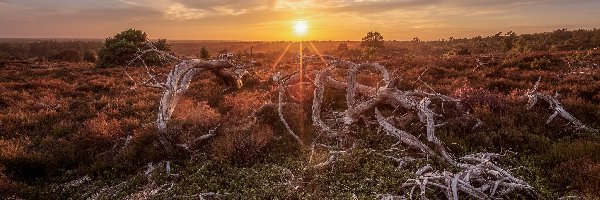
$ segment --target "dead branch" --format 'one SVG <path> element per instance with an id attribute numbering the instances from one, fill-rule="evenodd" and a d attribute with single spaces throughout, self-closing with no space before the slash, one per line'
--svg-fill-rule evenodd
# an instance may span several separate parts
<path id="1" fill-rule="evenodd" d="M 230 84 L 236 88 L 240 88 L 242 86 L 241 77 L 230 70 L 238 67 L 227 60 L 215 60 L 205 61 L 197 59 L 183 61 L 175 66 L 175 67 L 168 75 L 166 81 L 158 86 L 163 89 L 163 95 L 160 102 L 159 112 L 157 121 L 159 130 L 164 130 L 168 122 L 180 96 L 182 94 L 187 90 L 193 77 L 200 72 L 205 71 L 209 71 L 216 75 L 227 83 Z"/>
<path id="2" fill-rule="evenodd" d="M 387 71 L 383 66 L 374 63 L 358 64 L 346 61 L 333 61 L 328 63 L 327 67 L 318 71 L 314 79 L 314 92 L 312 108 L 312 116 L 313 124 L 319 133 L 319 137 L 313 142 L 310 163 L 312 159 L 315 149 L 320 148 L 327 150 L 330 156 L 327 160 L 313 166 L 319 168 L 330 165 L 337 160 L 338 156 L 347 154 L 348 150 L 340 150 L 336 147 L 324 145 L 316 142 L 324 132 L 326 136 L 335 137 L 344 136 L 349 126 L 354 124 L 371 110 L 375 110 L 375 117 L 379 125 L 391 136 L 398 139 L 400 143 L 419 151 L 441 162 L 462 170 L 456 173 L 448 171 L 434 171 L 431 166 L 427 166 L 416 173 L 417 177 L 406 182 L 403 186 L 412 188 L 408 198 L 412 198 L 413 191 L 420 190 L 420 196 L 424 199 L 428 188 L 438 191 L 445 191 L 447 197 L 451 199 L 458 199 L 458 194 L 464 194 L 479 199 L 488 199 L 505 195 L 517 190 L 531 191 L 532 187 L 494 164 L 490 160 L 493 154 L 484 153 L 465 156 L 456 161 L 446 149 L 445 145 L 435 136 L 435 129 L 445 124 L 437 122 L 442 115 L 435 113 L 430 107 L 432 100 L 455 103 L 457 109 L 461 110 L 460 100 L 455 98 L 443 95 L 436 92 L 430 93 L 416 90 L 410 91 L 402 91 L 394 88 Z M 378 106 L 388 105 L 414 111 L 427 129 L 426 134 L 427 142 L 423 142 L 416 136 L 393 126 L 380 112 Z M 343 130 L 337 130 L 323 121 L 321 117 L 323 96 L 326 86 L 346 91 L 346 100 L 347 108 L 344 112 L 343 120 L 333 120 L 344 122 Z M 370 67 L 379 71 L 383 77 L 383 87 L 371 87 L 356 83 L 356 74 L 364 67 Z M 345 82 L 337 80 L 330 75 L 332 71 L 338 69 L 348 70 Z M 367 101 L 361 102 L 355 101 L 357 95 L 368 97 Z M 404 198 L 399 196 L 387 195 L 381 195 L 382 198 Z M 392 157 L 396 161 L 403 162 L 414 158 L 408 159 Z M 481 121 L 477 119 L 479 126 Z"/>
<path id="3" fill-rule="evenodd" d="M 531 191 L 534 189 L 523 181 L 516 178 L 506 171 L 491 162 L 491 159 L 498 156 L 498 154 L 480 153 L 465 156 L 460 159 L 465 163 L 458 164 L 462 170 L 456 173 L 443 170 L 435 170 L 429 165 L 422 168 L 416 172 L 417 178 L 407 180 L 402 187 L 411 188 L 408 196 L 411 200 L 415 190 L 420 190 L 420 198 L 427 198 L 425 192 L 429 187 L 437 188 L 438 191 L 445 191 L 445 194 L 448 199 L 459 199 L 459 194 L 464 194 L 477 199 L 507 198 L 507 195 L 515 191 Z"/>
<path id="4" fill-rule="evenodd" d="M 198 74 L 205 71 L 213 74 L 225 82 L 226 85 L 238 89 L 242 87 L 242 78 L 246 73 L 245 69 L 246 65 L 238 64 L 233 60 L 224 59 L 207 61 L 198 59 L 181 60 L 173 56 L 166 52 L 158 50 L 149 42 L 146 43 L 151 47 L 147 50 L 139 50 L 135 58 L 129 62 L 124 71 L 128 78 L 134 82 L 134 90 L 138 85 L 162 89 L 162 96 L 160 100 L 158 114 L 156 123 L 159 131 L 158 136 L 161 143 L 169 153 L 173 151 L 170 143 L 164 133 L 174 110 L 181 95 L 187 91 L 193 78 Z M 167 77 L 162 82 L 153 69 L 148 67 L 142 58 L 146 53 L 154 53 L 159 56 L 163 61 L 169 59 L 181 61 L 165 76 Z M 141 62 L 147 77 L 140 85 L 128 72 L 128 68 L 136 61 Z"/>
<path id="5" fill-rule="evenodd" d="M 555 117 L 559 116 L 566 120 L 576 128 L 576 130 L 580 130 L 589 131 L 597 133 L 598 130 L 589 127 L 585 125 L 580 121 L 573 116 L 569 112 L 568 113 L 557 99 L 560 96 L 556 92 L 554 96 L 548 95 L 537 91 L 540 83 L 541 77 L 539 77 L 532 90 L 528 91 L 526 95 L 528 99 L 527 109 L 529 110 L 534 107 L 540 98 L 545 101 L 549 104 L 549 108 L 554 111 L 552 115 L 547 119 L 546 124 L 549 124 Z"/>
<path id="6" fill-rule="evenodd" d="M 375 111 L 377 120 L 382 127 L 390 135 L 394 137 L 411 148 L 422 151 L 424 153 L 443 159 L 441 156 L 419 140 L 418 138 L 406 132 L 396 128 L 392 125 L 382 116 L 380 112 L 376 109 Z"/>

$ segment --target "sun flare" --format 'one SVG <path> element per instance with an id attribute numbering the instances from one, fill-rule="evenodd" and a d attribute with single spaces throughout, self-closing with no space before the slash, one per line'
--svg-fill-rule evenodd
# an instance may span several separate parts
<path id="1" fill-rule="evenodd" d="M 297 20 L 295 21 L 294 22 L 294 26 L 293 26 L 295 34 L 299 36 L 302 36 L 306 34 L 309 28 L 307 22 L 304 20 Z"/>

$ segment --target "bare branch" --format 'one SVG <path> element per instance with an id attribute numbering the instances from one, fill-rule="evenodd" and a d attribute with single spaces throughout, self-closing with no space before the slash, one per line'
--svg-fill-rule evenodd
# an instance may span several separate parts
<path id="1" fill-rule="evenodd" d="M 529 91 L 525 94 L 528 98 L 527 110 L 533 108 L 540 98 L 545 101 L 550 105 L 550 109 L 554 111 L 552 115 L 547 119 L 546 124 L 550 123 L 556 116 L 560 116 L 562 118 L 566 120 L 576 128 L 576 130 L 580 130 L 589 131 L 597 133 L 598 130 L 589 127 L 585 125 L 580 121 L 573 116 L 568 112 L 567 112 L 561 104 L 556 98 L 558 97 L 558 92 L 553 96 L 548 95 L 537 91 L 540 83 L 541 77 L 539 77 L 532 90 Z"/>

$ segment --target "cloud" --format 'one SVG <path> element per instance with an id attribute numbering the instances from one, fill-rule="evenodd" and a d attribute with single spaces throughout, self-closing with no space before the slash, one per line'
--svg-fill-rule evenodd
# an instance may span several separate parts
<path id="1" fill-rule="evenodd" d="M 180 3 L 188 7 L 193 8 L 197 8 L 212 9 L 221 7 L 225 7 L 232 10 L 266 10 L 272 8 L 277 1 L 278 0 L 205 0 L 201 1 L 193 0 L 172 0 L 176 3 Z"/>
<path id="2" fill-rule="evenodd" d="M 227 15 L 231 15 L 235 16 L 247 13 L 248 10 L 246 9 L 235 9 L 225 6 L 216 6 L 218 7 L 214 7 L 214 10 L 220 13 Z"/>
<path id="3" fill-rule="evenodd" d="M 124 5 L 140 9 L 148 9 L 162 12 L 163 19 L 167 20 L 180 21 L 195 20 L 215 16 L 237 16 L 252 11 L 258 11 L 268 9 L 269 5 L 271 1 L 247 1 L 235 0 L 213 1 L 214 0 L 200 1 L 174 0 L 157 0 L 153 1 L 137 0 L 118 0 Z"/>
<path id="4" fill-rule="evenodd" d="M 184 7 L 184 5 L 179 3 L 175 3 L 175 4 L 168 6 L 163 14 L 164 18 L 171 20 L 180 21 L 202 18 L 209 14 L 204 10 Z"/>

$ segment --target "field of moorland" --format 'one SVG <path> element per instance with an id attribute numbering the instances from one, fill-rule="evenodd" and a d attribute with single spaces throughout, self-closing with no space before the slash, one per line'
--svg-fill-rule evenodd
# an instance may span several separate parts
<path id="1" fill-rule="evenodd" d="M 238 89 L 208 71 L 201 72 L 192 79 L 189 89 L 180 95 L 166 129 L 158 130 L 156 121 L 164 89 L 135 85 L 129 76 L 140 83 L 149 77 L 143 66 L 100 68 L 85 59 L 86 51 L 96 52 L 104 43 L 96 41 L 11 41 L 0 44 L 0 198 L 29 199 L 203 199 L 368 199 L 410 195 L 412 189 L 416 198 L 420 193 L 433 198 L 445 198 L 452 188 L 414 187 L 405 184 L 423 177 L 418 171 L 426 166 L 451 174 L 449 186 L 460 169 L 406 143 L 383 125 L 388 123 L 430 146 L 436 146 L 428 140 L 429 128 L 423 119 L 424 111 L 383 105 L 367 109 L 346 126 L 342 114 L 349 109 L 347 89 L 328 86 L 323 93 L 320 113 L 326 125 L 342 136 L 323 138 L 323 128 L 314 122 L 315 99 L 319 94 L 318 76 L 331 65 L 325 58 L 360 63 L 377 63 L 384 67 L 393 81 L 386 82 L 379 71 L 367 69 L 356 72 L 356 102 L 372 101 L 383 84 L 395 91 L 420 91 L 433 95 L 431 104 L 420 102 L 435 115 L 435 135 L 443 144 L 444 149 L 454 158 L 481 152 L 499 154 L 489 161 L 505 170 L 493 170 L 501 178 L 506 171 L 532 188 L 504 190 L 505 194 L 493 194 L 489 196 L 519 199 L 598 198 L 600 191 L 600 98 L 600 30 L 583 32 L 558 30 L 550 33 L 527 35 L 506 35 L 439 41 L 385 41 L 385 47 L 374 49 L 361 47 L 361 41 L 261 42 L 169 42 L 172 55 L 189 59 L 198 58 L 201 47 L 209 52 L 207 59 L 218 59 L 219 54 L 230 53 L 239 62 L 249 63 Z M 536 91 L 558 100 L 559 104 L 550 104 L 541 98 L 530 108 L 528 95 Z M 162 80 L 178 62 L 169 62 L 161 66 L 148 66 Z M 514 187 L 504 179 L 481 190 L 488 194 L 495 189 Z M 307 83 L 281 87 L 281 77 L 299 78 Z M 330 73 L 333 80 L 345 81 L 348 71 L 336 68 Z M 553 115 L 558 105 L 583 125 L 579 126 L 561 115 Z M 434 99 L 442 95 L 456 99 L 461 106 Z M 457 192 L 461 199 L 471 196 L 466 189 Z M 360 93 L 367 87 L 377 89 L 372 95 Z M 165 140 L 172 144 L 168 150 L 163 144 Z M 389 117 L 381 119 L 380 112 Z M 460 188 L 467 183 L 457 182 Z M 298 57 L 301 48 L 304 56 Z"/>

